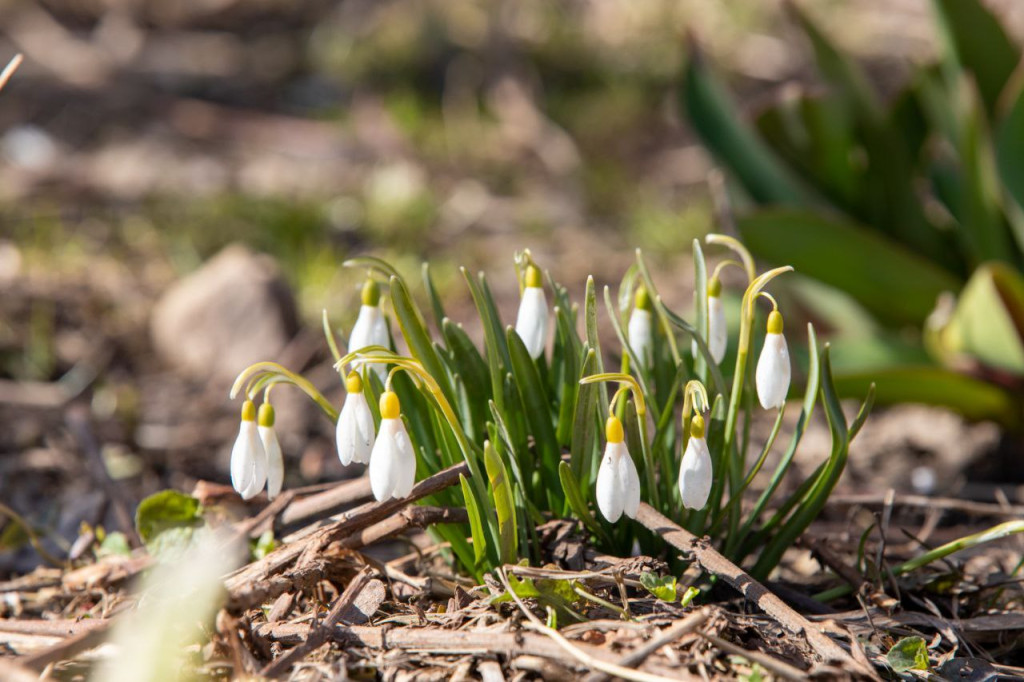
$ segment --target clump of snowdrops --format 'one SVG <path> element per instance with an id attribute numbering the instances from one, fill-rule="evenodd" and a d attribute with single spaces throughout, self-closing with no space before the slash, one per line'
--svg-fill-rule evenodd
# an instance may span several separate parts
<path id="1" fill-rule="evenodd" d="M 427 306 L 419 307 L 403 277 L 386 262 L 372 257 L 355 258 L 344 264 L 366 275 L 360 310 L 343 356 L 324 311 L 324 331 L 348 393 L 340 412 L 306 379 L 273 362 L 257 363 L 239 374 L 231 394 L 244 396 L 241 428 L 232 453 L 231 476 L 237 492 L 248 499 L 266 487 L 271 498 L 282 489 L 282 454 L 274 433 L 270 391 L 281 382 L 301 388 L 336 425 L 338 453 L 343 464 L 364 464 L 377 500 L 406 497 L 416 481 L 463 461 L 471 475 L 423 502 L 467 508 L 469 526 L 439 525 L 431 531 L 449 544 L 456 560 L 474 577 L 502 564 L 540 560 L 536 527 L 553 518 L 575 516 L 594 543 L 610 553 L 660 552 L 660 539 L 632 520 L 643 501 L 698 535 L 707 535 L 737 563 L 756 555 L 751 572 L 763 579 L 820 511 L 845 467 L 849 443 L 867 416 L 871 395 L 852 424 L 846 422 L 831 381 L 828 347 L 819 349 L 813 328 L 807 325 L 808 363 L 798 422 L 766 483 L 755 495 L 751 488 L 775 444 L 789 402 L 791 367 L 783 316 L 767 286 L 793 268 L 783 267 L 758 274 L 747 250 L 730 236 L 708 235 L 705 243 L 721 256 L 710 276 L 700 242 L 694 242 L 696 306 L 690 322 L 665 306 L 639 252 L 614 295 L 606 286 L 602 298 L 616 336 L 612 343 L 598 337 L 598 297 L 593 278 L 588 278 L 582 309 L 527 250 L 515 256 L 522 301 L 514 327 L 503 324 L 485 276 L 462 272 L 478 313 L 485 343 L 478 349 L 460 323 L 449 318 L 425 263 L 421 275 Z M 819 398 L 832 434 L 832 445 L 815 472 L 782 500 L 775 499 Z M 738 320 L 727 320 L 720 273 L 732 265 L 747 275 Z M 751 423 L 763 411 L 776 418 L 769 436 L 759 448 L 750 442 Z M 604 365 L 613 357 L 617 372 Z"/>

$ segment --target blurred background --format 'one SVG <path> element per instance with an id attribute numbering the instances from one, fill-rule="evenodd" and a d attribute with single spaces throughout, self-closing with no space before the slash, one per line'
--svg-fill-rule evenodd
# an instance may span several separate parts
<path id="1" fill-rule="evenodd" d="M 642 0 L 307 0 L 54 0 L 13 2 L 0 7 L 0 62 L 23 52 L 25 61 L 0 95 L 0 498 L 60 536 L 75 537 L 80 521 L 117 525 L 116 512 L 162 486 L 190 490 L 198 478 L 226 483 L 228 452 L 239 418 L 225 394 L 235 373 L 250 362 L 269 358 L 302 370 L 340 404 L 341 390 L 318 329 L 323 308 L 345 338 L 356 313 L 361 275 L 338 267 L 350 255 L 369 253 L 389 259 L 415 282 L 423 259 L 467 325 L 474 319 L 457 266 L 487 270 L 509 322 L 518 303 L 512 253 L 526 246 L 578 298 L 588 274 L 614 286 L 642 247 L 669 304 L 684 312 L 692 303 L 691 241 L 716 228 L 707 178 L 715 163 L 691 124 L 680 86 L 696 47 L 727 89 L 741 119 L 799 93 L 829 92 L 807 32 L 781 2 Z M 854 486 L 890 485 L 929 492 L 963 482 L 968 461 L 994 480 L 1008 480 L 996 454 L 1018 414 L 1001 403 L 964 419 L 955 412 L 908 408 L 864 435 L 876 465 L 850 466 Z M 940 58 L 943 36 L 929 0 L 805 0 L 798 5 L 859 69 L 883 102 L 900 93 L 918 69 Z M 342 477 L 333 449 L 333 429 L 302 398 L 277 393 L 280 433 L 289 465 L 286 487 Z M 985 4 L 1016 45 L 1024 38 L 1024 3 L 994 0 Z M 920 324 L 886 331 L 921 349 Z M 17 525 L 5 525 L 0 547 L 24 542 Z M 738 211 L 756 203 L 737 191 Z"/>

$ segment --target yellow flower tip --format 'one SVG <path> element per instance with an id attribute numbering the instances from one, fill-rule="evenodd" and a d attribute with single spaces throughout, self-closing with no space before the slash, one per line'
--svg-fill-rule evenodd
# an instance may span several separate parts
<path id="1" fill-rule="evenodd" d="M 275 413 L 274 409 L 270 403 L 265 402 L 260 405 L 258 413 L 258 425 L 264 427 L 273 427 L 275 422 Z"/>
<path id="2" fill-rule="evenodd" d="M 353 370 L 347 375 L 345 383 L 347 393 L 361 393 L 363 388 L 362 380 L 358 372 Z"/>
<path id="3" fill-rule="evenodd" d="M 400 412 L 400 403 L 397 394 L 391 391 L 386 391 L 381 394 L 379 405 L 382 419 L 398 419 Z"/>
<path id="4" fill-rule="evenodd" d="M 527 267 L 525 278 L 525 287 L 542 288 L 542 274 L 539 268 L 532 264 Z"/>
<path id="5" fill-rule="evenodd" d="M 243 402 L 241 413 L 241 420 L 251 422 L 256 421 L 256 408 L 254 404 L 250 399 Z"/>
<path id="6" fill-rule="evenodd" d="M 693 417 L 690 427 L 690 434 L 692 438 L 705 438 L 705 422 L 702 416 L 698 414 Z"/>
<path id="7" fill-rule="evenodd" d="M 635 307 L 638 309 L 649 311 L 653 310 L 653 304 L 650 295 L 645 286 L 641 284 L 637 289 L 635 296 Z"/>
<path id="8" fill-rule="evenodd" d="M 375 307 L 379 304 L 380 296 L 380 288 L 377 282 L 368 278 L 364 284 L 362 289 L 361 296 L 362 304 L 368 306 Z"/>
<path id="9" fill-rule="evenodd" d="M 621 421 L 613 415 L 614 416 L 609 416 L 606 422 L 606 438 L 609 443 L 621 443 L 624 439 L 624 433 Z"/>
<path id="10" fill-rule="evenodd" d="M 722 285 L 720 280 L 717 276 L 713 275 L 709 280 L 707 284 L 707 295 L 710 297 L 718 297 L 721 295 Z"/>
<path id="11" fill-rule="evenodd" d="M 769 315 L 767 322 L 767 332 L 770 334 L 781 334 L 783 331 L 783 318 L 781 314 L 778 310 L 773 310 Z"/>

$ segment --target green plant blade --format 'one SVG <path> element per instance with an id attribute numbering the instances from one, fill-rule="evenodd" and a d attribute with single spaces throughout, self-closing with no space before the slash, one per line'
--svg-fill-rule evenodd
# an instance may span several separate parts
<path id="1" fill-rule="evenodd" d="M 413 302 L 402 279 L 393 276 L 390 281 L 390 290 L 393 307 L 404 337 L 413 355 L 434 378 L 438 383 L 445 396 L 451 401 L 454 397 L 445 368 L 426 329 L 425 322 L 417 307 Z"/>
<path id="2" fill-rule="evenodd" d="M 499 457 L 493 444 L 487 442 L 484 448 L 484 461 L 494 500 L 498 524 L 500 548 L 499 556 L 503 564 L 514 564 L 519 560 L 517 543 L 518 539 L 516 524 L 516 513 L 511 485 L 504 465 Z"/>
<path id="3" fill-rule="evenodd" d="M 568 463 L 560 461 L 558 469 L 559 479 L 570 508 L 575 516 L 580 520 L 589 531 L 607 541 L 607 536 L 590 512 L 580 492 L 579 483 L 574 476 Z"/>
<path id="4" fill-rule="evenodd" d="M 1006 33 L 997 18 L 978 0 L 934 0 L 933 3 L 946 46 L 945 57 L 950 74 L 957 71 L 959 67 L 973 74 L 988 111 L 995 111 L 998 100 L 1006 84 L 1021 58 L 1021 50 Z"/>
<path id="5" fill-rule="evenodd" d="M 488 545 L 483 526 L 482 516 L 473 491 L 465 477 L 460 474 L 460 484 L 468 514 L 473 541 L 474 569 L 482 565 L 487 555 Z"/>
<path id="6" fill-rule="evenodd" d="M 1017 424 L 1020 416 L 1020 407 L 1017 400 L 1008 392 L 992 383 L 984 381 L 946 369 L 931 366 L 882 368 L 839 374 L 834 378 L 837 389 L 845 395 L 867 395 L 872 382 L 876 385 L 877 402 L 881 404 L 916 403 L 945 406 L 971 419 L 994 419 L 1005 425 Z"/>
<path id="7" fill-rule="evenodd" d="M 756 212 L 738 219 L 737 224 L 745 243 L 751 251 L 770 262 L 791 264 L 797 271 L 845 291 L 881 320 L 893 324 L 921 324 L 931 311 L 940 292 L 959 290 L 960 284 L 957 278 L 911 251 L 859 225 L 804 211 L 773 209 Z"/>
<path id="8" fill-rule="evenodd" d="M 799 205 L 806 201 L 807 195 L 763 142 L 740 118 L 736 107 L 721 84 L 710 70 L 699 50 L 693 45 L 685 71 L 683 89 L 683 106 L 698 135 L 715 156 L 733 172 L 750 195 L 759 203 Z"/>

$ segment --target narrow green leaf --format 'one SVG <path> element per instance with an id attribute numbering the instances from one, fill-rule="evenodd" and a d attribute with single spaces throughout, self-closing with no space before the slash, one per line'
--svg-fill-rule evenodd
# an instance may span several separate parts
<path id="1" fill-rule="evenodd" d="M 442 301 L 437 291 L 430 272 L 429 264 L 425 262 L 422 266 L 422 277 L 425 289 L 431 304 L 435 324 L 438 330 L 442 329 L 443 322 L 447 317 Z"/>
<path id="2" fill-rule="evenodd" d="M 494 504 L 497 514 L 500 543 L 500 558 L 502 563 L 513 564 L 518 561 L 516 514 L 512 490 L 504 465 L 498 456 L 493 444 L 487 442 L 484 448 L 484 456 L 485 466 L 494 498 Z"/>
<path id="3" fill-rule="evenodd" d="M 978 0 L 933 0 L 941 31 L 946 45 L 945 56 L 947 68 L 951 74 L 963 69 L 974 75 L 988 111 L 994 112 L 1001 94 L 1021 58 L 1021 49 L 1007 34 L 997 18 Z"/>
<path id="4" fill-rule="evenodd" d="M 522 407 L 534 439 L 540 469 L 547 484 L 547 491 L 550 497 L 555 491 L 552 486 L 558 478 L 557 466 L 560 459 L 560 449 L 557 442 L 546 395 L 535 364 L 525 346 L 513 328 L 509 327 L 506 331 L 506 337 L 511 359 L 511 365 L 521 398 Z M 551 505 L 556 509 L 561 508 L 561 500 Z M 558 500 L 559 496 L 555 494 L 553 499 Z"/>
<path id="5" fill-rule="evenodd" d="M 559 479 L 570 508 L 575 516 L 593 533 L 607 541 L 607 536 L 590 512 L 580 492 L 579 483 L 573 474 L 569 464 L 561 461 L 558 468 Z"/>
<path id="6" fill-rule="evenodd" d="M 460 485 L 463 493 L 465 504 L 469 518 L 473 541 L 474 563 L 475 568 L 483 564 L 487 551 L 487 542 L 480 511 L 474 492 L 466 478 L 460 474 Z"/>
<path id="7" fill-rule="evenodd" d="M 683 88 L 684 108 L 697 133 L 712 153 L 736 175 L 749 194 L 759 203 L 801 205 L 806 201 L 807 195 L 763 142 L 739 117 L 737 108 L 706 64 L 705 58 L 696 47 L 692 45 L 685 70 Z"/>
<path id="8" fill-rule="evenodd" d="M 467 269 L 461 268 L 461 272 L 467 284 L 481 320 L 485 337 L 485 348 L 492 385 L 492 395 L 500 410 L 504 411 L 504 391 L 503 382 L 505 374 L 511 363 L 499 315 L 494 303 L 485 294 L 480 284 L 472 277 Z M 483 281 L 482 273 L 479 280 Z"/>
<path id="9" fill-rule="evenodd" d="M 893 324 L 921 324 L 932 310 L 939 293 L 959 290 L 960 283 L 957 278 L 911 251 L 866 228 L 834 218 L 802 211 L 766 210 L 740 217 L 737 223 L 744 242 L 752 252 L 770 262 L 791 264 L 797 271 L 845 291 L 883 321 Z"/>
<path id="10" fill-rule="evenodd" d="M 403 281 L 397 277 L 392 277 L 390 281 L 390 292 L 393 307 L 404 337 L 412 354 L 435 379 L 446 397 L 451 400 L 453 396 L 447 373 L 441 360 L 437 354 L 420 312 L 412 300 Z"/>

